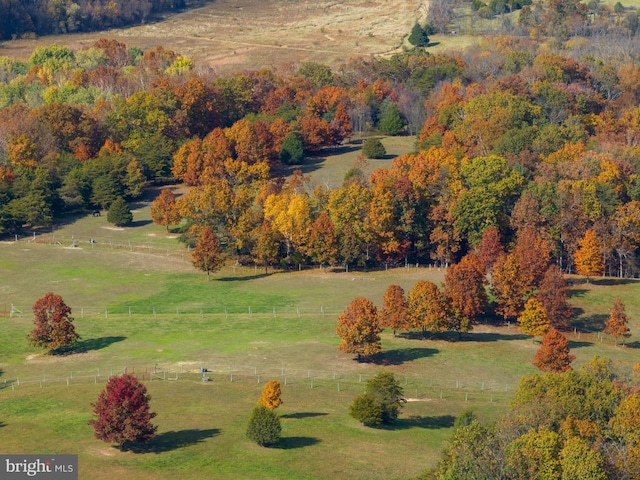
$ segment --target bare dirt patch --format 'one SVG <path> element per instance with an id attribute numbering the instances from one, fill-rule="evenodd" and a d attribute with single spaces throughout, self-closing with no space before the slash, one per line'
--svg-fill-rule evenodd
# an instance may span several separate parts
<path id="1" fill-rule="evenodd" d="M 299 0 L 217 0 L 200 8 L 165 17 L 162 21 L 140 26 L 94 33 L 44 37 L 36 40 L 17 40 L 0 44 L 0 55 L 27 58 L 37 45 L 56 43 L 78 48 L 90 46 L 99 38 L 108 37 L 122 41 L 128 45 L 148 49 L 161 44 L 193 59 L 200 65 L 208 64 L 220 73 L 239 70 L 277 67 L 286 68 L 304 61 L 315 61 L 334 66 L 340 65 L 355 55 L 383 55 L 397 50 L 415 22 L 423 16 L 423 3 L 418 0 L 327 1 Z"/>

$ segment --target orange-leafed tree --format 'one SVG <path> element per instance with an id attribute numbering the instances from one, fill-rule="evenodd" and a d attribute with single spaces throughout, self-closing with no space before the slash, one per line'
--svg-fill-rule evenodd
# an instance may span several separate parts
<path id="1" fill-rule="evenodd" d="M 537 292 L 536 297 L 543 305 L 548 315 L 552 327 L 561 330 L 565 330 L 569 328 L 569 323 L 573 313 L 573 309 L 568 302 L 568 288 L 561 269 L 556 265 L 551 265 L 545 273 Z"/>
<path id="2" fill-rule="evenodd" d="M 329 216 L 326 212 L 322 212 L 312 225 L 311 230 L 306 248 L 306 252 L 314 261 L 322 266 L 335 264 L 338 260 L 338 243 L 337 236 L 334 225 Z"/>
<path id="3" fill-rule="evenodd" d="M 97 418 L 89 420 L 88 424 L 93 426 L 95 431 L 95 437 L 106 442 L 116 442 L 121 450 L 125 450 L 129 442 L 144 443 L 152 439 L 155 435 L 157 427 L 151 424 L 151 419 L 155 417 L 156 413 L 150 411 L 149 402 L 151 398 L 143 384 L 139 382 L 135 376 L 128 374 L 111 377 L 95 403 L 91 404 L 93 411 Z"/>
<path id="4" fill-rule="evenodd" d="M 80 337 L 75 331 L 71 314 L 71 308 L 67 306 L 60 295 L 49 292 L 43 297 L 36 301 L 32 308 L 34 315 L 34 329 L 29 333 L 27 337 L 32 345 L 44 347 L 52 350 L 73 345 Z"/>
<path id="5" fill-rule="evenodd" d="M 491 290 L 497 304 L 496 308 L 496 312 L 505 318 L 516 318 L 522 310 L 526 299 L 527 289 L 527 285 L 521 273 L 520 267 L 516 258 L 513 254 L 507 254 L 498 258 L 494 265 L 493 277 Z"/>
<path id="6" fill-rule="evenodd" d="M 192 264 L 198 269 L 207 273 L 208 280 L 210 277 L 210 273 L 219 270 L 223 263 L 220 243 L 211 227 L 205 227 L 200 233 L 197 238 L 195 247 L 192 253 Z"/>
<path id="7" fill-rule="evenodd" d="M 448 324 L 449 308 L 445 297 L 438 287 L 433 282 L 427 281 L 419 281 L 413 287 L 408 296 L 408 315 L 411 325 L 415 328 L 421 328 L 423 337 L 425 336 L 426 331 L 439 332 L 446 331 Z"/>
<path id="8" fill-rule="evenodd" d="M 605 322 L 606 329 L 605 327 L 604 333 L 611 335 L 616 339 L 616 345 L 619 337 L 622 339 L 622 343 L 624 346 L 624 339 L 631 335 L 628 325 L 629 320 L 625 310 L 625 305 L 621 298 L 616 298 L 614 302 L 609 316 Z"/>
<path id="9" fill-rule="evenodd" d="M 176 199 L 174 193 L 169 189 L 162 189 L 160 193 L 153 202 L 150 208 L 152 220 L 157 224 L 166 226 L 166 229 L 169 230 L 169 226 L 178 224 L 181 220 L 180 214 L 176 206 Z"/>
<path id="10" fill-rule="evenodd" d="M 570 364 L 576 357 L 570 354 L 569 344 L 568 339 L 554 328 L 550 328 L 542 337 L 542 344 L 535 354 L 533 364 L 540 370 L 544 372 L 554 372 L 559 373 L 572 369 Z"/>
<path id="11" fill-rule="evenodd" d="M 594 230 L 588 229 L 585 233 L 584 237 L 580 240 L 578 249 L 574 255 L 574 259 L 576 270 L 579 275 L 584 275 L 588 278 L 597 275 L 602 275 L 604 270 L 603 256 L 602 251 L 602 245 Z"/>
<path id="12" fill-rule="evenodd" d="M 524 307 L 524 310 L 517 319 L 521 331 L 526 334 L 534 336 L 541 336 L 549 330 L 550 326 L 550 321 L 544 308 L 540 301 L 535 298 L 528 299 Z"/>
<path id="13" fill-rule="evenodd" d="M 268 381 L 263 390 L 260 398 L 258 404 L 272 410 L 278 407 L 283 403 L 281 399 L 281 383 L 277 380 Z"/>
<path id="14" fill-rule="evenodd" d="M 251 252 L 252 256 L 257 264 L 262 264 L 265 268 L 265 274 L 268 274 L 268 267 L 277 263 L 280 257 L 280 253 L 281 235 L 273 229 L 270 223 L 265 220 L 256 230 L 256 239 Z"/>
<path id="15" fill-rule="evenodd" d="M 389 286 L 386 290 L 382 300 L 381 323 L 384 327 L 392 328 L 394 336 L 396 335 L 396 330 L 406 330 L 410 328 L 410 324 L 408 320 L 408 304 L 404 290 L 401 286 L 393 284 Z"/>
<path id="16" fill-rule="evenodd" d="M 351 301 L 343 313 L 339 316 L 336 332 L 342 340 L 338 349 L 346 353 L 356 353 L 359 362 L 362 356 L 368 356 L 381 352 L 380 334 L 382 330 L 377 309 L 371 301 L 363 297 L 357 297 Z"/>
<path id="17" fill-rule="evenodd" d="M 484 286 L 486 281 L 483 267 L 477 257 L 472 253 L 464 256 L 459 263 L 453 265 L 447 270 L 444 283 L 444 292 L 450 303 L 452 311 L 451 329 L 461 332 L 470 330 L 473 323 L 483 313 L 488 301 Z"/>
<path id="18" fill-rule="evenodd" d="M 528 226 L 524 226 L 518 233 L 517 240 L 513 252 L 518 262 L 522 276 L 531 291 L 540 284 L 549 265 L 551 255 L 550 248 L 548 244 L 534 227 Z"/>

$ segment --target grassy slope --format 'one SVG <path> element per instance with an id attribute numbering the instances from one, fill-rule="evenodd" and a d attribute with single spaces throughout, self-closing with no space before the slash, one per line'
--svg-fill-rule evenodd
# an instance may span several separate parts
<path id="1" fill-rule="evenodd" d="M 338 340 L 334 332 L 337 316 L 352 298 L 364 295 L 379 304 L 385 288 L 394 282 L 409 290 L 420 278 L 441 282 L 445 272 L 422 267 L 373 272 L 329 273 L 316 270 L 266 275 L 251 268 L 226 267 L 211 281 L 191 268 L 187 254 L 162 228 L 149 223 L 148 202 L 136 205 L 135 227 L 111 231 L 104 217 L 71 219 L 54 232 L 60 244 L 0 243 L 0 381 L 21 379 L 21 385 L 0 390 L 0 420 L 3 451 L 11 453 L 71 452 L 80 454 L 81 478 L 408 478 L 434 463 L 451 431 L 453 419 L 465 406 L 474 405 L 484 418 L 492 418 L 505 408 L 520 377 L 535 370 L 530 363 L 538 344 L 512 328 L 480 325 L 460 342 L 449 336 L 421 340 L 418 336 L 383 334 L 383 355 L 378 364 L 359 364 L 337 350 Z M 637 357 L 640 305 L 639 285 L 634 281 L 597 280 L 587 284 L 573 277 L 572 301 L 580 314 L 575 323 L 583 333 L 569 335 L 577 366 L 599 354 L 611 357 L 628 367 Z M 124 366 L 147 380 L 160 433 L 144 453 L 122 453 L 92 438 L 89 406 L 109 374 L 120 372 Z M 384 367 L 394 372 L 404 382 L 406 397 L 420 399 L 407 404 L 398 427 L 388 430 L 363 429 L 347 415 L 348 405 L 364 386 L 361 382 Z M 25 335 L 32 325 L 28 307 L 48 290 L 61 294 L 73 309 L 77 329 L 82 336 L 80 353 L 52 357 L 26 344 Z M 274 449 L 257 448 L 244 437 L 245 421 L 267 377 L 284 380 L 284 440 Z M 597 335 L 616 295 L 624 299 L 634 335 L 624 349 Z M 322 159 L 322 167 L 309 173 L 316 182 L 319 175 L 338 185 L 357 154 L 357 150 Z M 179 381 L 148 381 L 152 366 L 180 374 Z M 197 371 L 203 365 L 210 369 L 213 382 L 201 383 Z M 151 241 L 162 242 L 162 248 L 137 248 Z M 410 149 L 409 139 L 392 139 L 404 149 Z M 8 318 L 11 303 L 24 312 Z M 72 236 L 81 243 L 77 248 L 65 247 Z M 93 248 L 84 238 L 99 239 Z"/>

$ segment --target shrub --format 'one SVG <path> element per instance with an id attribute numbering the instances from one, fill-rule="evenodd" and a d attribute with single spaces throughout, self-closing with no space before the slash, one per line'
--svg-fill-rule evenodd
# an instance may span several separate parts
<path id="1" fill-rule="evenodd" d="M 364 425 L 371 426 L 380 425 L 382 422 L 382 407 L 379 401 L 372 394 L 363 394 L 355 398 L 349 410 L 349 414 Z"/>
<path id="2" fill-rule="evenodd" d="M 273 411 L 259 404 L 253 409 L 249 420 L 246 435 L 258 445 L 265 446 L 271 445 L 279 441 L 281 434 L 281 425 L 279 416 Z"/>
<path id="3" fill-rule="evenodd" d="M 301 163 L 304 158 L 303 144 L 300 136 L 296 133 L 290 133 L 285 139 L 279 153 L 279 159 L 284 163 L 289 165 Z"/>
<path id="4" fill-rule="evenodd" d="M 365 394 L 356 397 L 350 407 L 350 415 L 365 425 L 372 426 L 383 424 L 389 424 L 395 422 L 398 416 L 400 408 L 405 400 L 402 396 L 403 394 L 403 389 L 390 372 L 381 372 L 368 381 Z"/>
<path id="5" fill-rule="evenodd" d="M 363 155 L 368 158 L 373 159 L 379 159 L 384 158 L 387 152 L 384 146 L 378 138 L 367 138 L 364 143 L 362 151 Z"/>
<path id="6" fill-rule="evenodd" d="M 133 215 L 126 202 L 121 196 L 113 201 L 108 211 L 107 217 L 107 221 L 117 226 L 123 226 L 131 223 L 133 219 Z"/>

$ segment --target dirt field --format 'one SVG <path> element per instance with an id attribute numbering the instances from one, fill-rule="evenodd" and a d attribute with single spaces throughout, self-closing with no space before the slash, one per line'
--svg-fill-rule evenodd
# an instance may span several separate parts
<path id="1" fill-rule="evenodd" d="M 172 49 L 195 60 L 198 65 L 210 65 L 221 73 L 237 70 L 273 67 L 284 69 L 304 61 L 316 61 L 336 67 L 355 55 L 386 54 L 397 50 L 415 22 L 423 19 L 426 8 L 425 0 L 238 0 L 217 0 L 200 8 L 165 17 L 163 21 L 141 26 L 88 34 L 43 37 L 36 40 L 20 40 L 0 43 L 0 54 L 26 59 L 37 45 L 56 43 L 68 45 L 74 48 L 91 45 L 96 40 L 103 37 L 119 39 L 129 46 L 137 46 L 146 49 L 159 45 Z"/>

